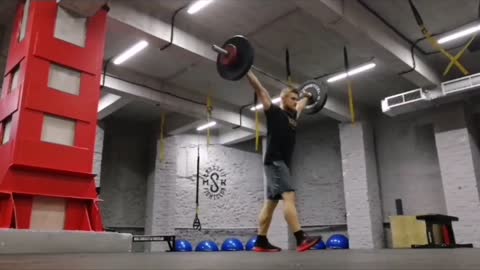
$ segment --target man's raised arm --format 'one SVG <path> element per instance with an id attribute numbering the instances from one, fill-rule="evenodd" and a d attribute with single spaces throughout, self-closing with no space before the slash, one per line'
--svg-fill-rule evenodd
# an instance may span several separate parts
<path id="1" fill-rule="evenodd" d="M 263 86 L 258 79 L 253 73 L 254 72 L 250 71 L 247 73 L 247 77 L 250 84 L 254 89 L 257 96 L 261 103 L 262 103 L 264 110 L 268 110 L 272 104 L 271 99 L 271 98 L 268 92 Z"/>

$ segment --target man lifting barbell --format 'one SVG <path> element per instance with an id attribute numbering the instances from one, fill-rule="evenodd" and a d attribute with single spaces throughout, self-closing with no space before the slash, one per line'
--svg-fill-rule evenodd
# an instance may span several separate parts
<path id="1" fill-rule="evenodd" d="M 281 249 L 269 243 L 267 236 L 268 231 L 274 212 L 279 200 L 283 199 L 284 205 L 284 216 L 290 228 L 294 233 L 297 244 L 297 251 L 306 251 L 318 243 L 322 239 L 318 238 L 309 238 L 301 229 L 295 204 L 295 190 L 293 187 L 290 171 L 291 160 L 295 144 L 295 140 L 297 121 L 298 117 L 307 105 L 308 99 L 312 98 L 312 94 L 307 92 L 299 93 L 298 89 L 290 88 L 286 88 L 281 91 L 281 102 L 279 107 L 272 103 L 269 93 L 262 85 L 254 74 L 250 71 L 247 75 L 248 80 L 253 88 L 263 106 L 267 122 L 267 139 L 266 152 L 264 160 L 264 169 L 267 180 L 267 198 L 261 211 L 259 217 L 259 227 L 255 250 L 259 252 L 265 252 L 280 251 Z"/>
<path id="2" fill-rule="evenodd" d="M 290 170 L 291 160 L 295 145 L 295 141 L 297 121 L 302 111 L 312 114 L 321 110 L 326 103 L 327 95 L 326 88 L 322 87 L 314 81 L 307 81 L 298 89 L 287 87 L 281 91 L 281 101 L 280 106 L 273 104 L 269 93 L 251 70 L 251 68 L 258 69 L 253 64 L 253 49 L 247 39 L 241 36 L 236 36 L 226 41 L 222 48 L 213 44 L 213 50 L 219 53 L 217 60 L 217 69 L 222 77 L 229 80 L 239 80 L 246 75 L 263 107 L 267 122 L 267 139 L 266 152 L 264 160 L 264 169 L 267 180 L 266 200 L 259 216 L 259 225 L 255 251 L 260 252 L 269 252 L 282 251 L 279 247 L 273 245 L 267 240 L 267 235 L 274 212 L 279 200 L 284 200 L 284 216 L 296 239 L 297 245 L 297 251 L 305 251 L 316 245 L 322 237 L 311 238 L 301 229 L 296 208 L 295 190 L 293 187 Z"/>

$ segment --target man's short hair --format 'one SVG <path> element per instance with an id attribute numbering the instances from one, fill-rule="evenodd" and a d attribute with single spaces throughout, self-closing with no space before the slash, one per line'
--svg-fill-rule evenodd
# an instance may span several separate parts
<path id="1" fill-rule="evenodd" d="M 290 93 L 294 93 L 298 95 L 299 95 L 299 93 L 298 89 L 290 87 L 286 87 L 288 88 L 284 88 L 281 92 L 280 97 L 282 98 L 286 96 Z"/>

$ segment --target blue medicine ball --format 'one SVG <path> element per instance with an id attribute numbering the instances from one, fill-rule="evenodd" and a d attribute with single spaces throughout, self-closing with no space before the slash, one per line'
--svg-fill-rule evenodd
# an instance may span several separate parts
<path id="1" fill-rule="evenodd" d="M 196 247 L 195 251 L 200 252 L 210 252 L 219 251 L 219 249 L 217 245 L 214 241 L 208 240 L 204 240 L 206 241 L 201 241 Z"/>
<path id="2" fill-rule="evenodd" d="M 237 239 L 233 238 L 228 238 L 223 242 L 222 247 L 221 246 L 222 251 L 243 251 L 244 249 L 244 247 L 241 241 Z"/>
<path id="3" fill-rule="evenodd" d="M 250 238 L 246 244 L 245 249 L 248 251 L 252 251 L 255 246 L 255 245 L 257 238 L 255 235 L 254 237 Z"/>
<path id="4" fill-rule="evenodd" d="M 310 249 L 314 250 L 321 250 L 326 249 L 326 246 L 324 242 L 322 241 L 320 241 L 320 242 L 315 245 L 315 246 Z"/>
<path id="5" fill-rule="evenodd" d="M 343 235 L 339 234 L 335 234 L 330 237 L 327 242 L 326 245 L 328 249 L 348 249 L 349 247 L 349 241 L 347 237 Z"/>
<path id="6" fill-rule="evenodd" d="M 175 241 L 175 250 L 178 252 L 190 252 L 194 249 L 193 248 L 190 242 L 186 240 L 180 239 Z"/>

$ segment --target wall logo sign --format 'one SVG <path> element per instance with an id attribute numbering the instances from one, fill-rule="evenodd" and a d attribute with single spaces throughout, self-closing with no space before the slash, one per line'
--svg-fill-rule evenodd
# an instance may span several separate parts
<path id="1" fill-rule="evenodd" d="M 202 176 L 203 181 L 202 185 L 204 189 L 204 194 L 210 199 L 216 200 L 221 198 L 225 195 L 226 191 L 227 181 L 226 177 L 227 175 L 224 170 L 217 166 L 213 165 L 205 170 L 204 174 Z"/>

